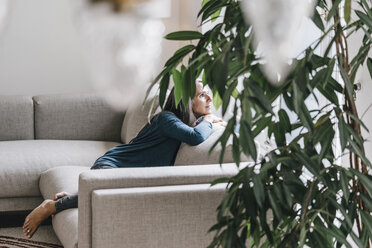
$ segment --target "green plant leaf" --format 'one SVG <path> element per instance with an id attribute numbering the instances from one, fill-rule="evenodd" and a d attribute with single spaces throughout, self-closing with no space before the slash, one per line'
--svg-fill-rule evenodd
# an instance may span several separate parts
<path id="1" fill-rule="evenodd" d="M 202 15 L 202 23 L 210 17 L 212 18 L 215 17 L 216 13 L 218 13 L 218 16 L 222 8 L 223 7 L 228 5 L 227 3 L 221 2 L 219 4 L 219 1 L 214 0 L 208 2 L 199 13 L 198 16 Z"/>
<path id="2" fill-rule="evenodd" d="M 350 22 L 351 9 L 351 5 L 352 1 L 350 0 L 345 0 L 344 7 L 344 18 L 347 24 L 348 23 Z"/>
<path id="3" fill-rule="evenodd" d="M 317 226 L 313 227 L 320 230 L 319 231 L 329 235 L 332 237 L 337 238 L 335 239 L 346 246 L 346 247 L 351 248 L 352 248 L 350 244 L 347 242 L 346 238 L 342 232 L 337 228 L 332 225 L 334 224 L 330 224 L 331 226 L 327 228 L 326 228 L 323 226 Z"/>
<path id="4" fill-rule="evenodd" d="M 187 68 L 183 66 L 181 67 L 182 87 L 182 97 L 184 105 L 187 106 L 189 100 L 193 98 L 195 94 L 196 88 L 195 82 L 196 78 L 192 76 L 194 75 L 192 69 L 194 68 L 192 67 Z"/>
<path id="5" fill-rule="evenodd" d="M 216 110 L 218 110 L 222 103 L 222 100 L 217 90 L 213 91 L 213 104 Z"/>
<path id="6" fill-rule="evenodd" d="M 355 12 L 363 23 L 369 28 L 367 29 L 372 29 L 372 21 L 370 17 L 362 12 L 358 10 L 355 11 Z"/>
<path id="7" fill-rule="evenodd" d="M 339 66 L 340 72 L 342 76 L 343 80 L 344 81 L 346 90 L 348 95 L 350 99 L 353 99 L 353 87 L 351 82 L 347 74 L 344 69 L 340 64 Z"/>
<path id="8" fill-rule="evenodd" d="M 300 107 L 300 112 L 299 110 L 298 115 L 303 124 L 309 131 L 313 131 L 314 127 L 314 125 L 312 121 L 311 115 L 310 115 L 309 111 L 304 103 L 302 103 Z"/>
<path id="9" fill-rule="evenodd" d="M 319 166 L 316 164 L 314 162 L 306 153 L 302 152 L 296 152 L 295 154 L 298 159 L 314 176 L 319 177 L 319 171 L 318 173 Z"/>
<path id="10" fill-rule="evenodd" d="M 233 144 L 232 148 L 233 158 L 238 167 L 239 167 L 240 161 L 240 148 L 239 141 L 235 133 L 233 135 Z"/>
<path id="11" fill-rule="evenodd" d="M 180 63 L 181 60 L 188 54 L 195 49 L 195 46 L 193 45 L 189 45 L 185 46 L 176 51 L 173 56 L 169 59 L 168 60 L 165 64 L 166 67 L 171 66 L 175 66 Z"/>
<path id="12" fill-rule="evenodd" d="M 278 147 L 282 147 L 286 146 L 286 142 L 285 133 L 281 128 L 280 123 L 275 123 L 274 127 L 273 125 L 273 129 L 275 140 L 275 141 Z"/>
<path id="13" fill-rule="evenodd" d="M 257 159 L 257 153 L 253 135 L 250 127 L 246 121 L 242 120 L 241 120 L 240 124 L 240 128 L 239 135 L 240 133 L 239 142 L 240 143 L 244 152 L 247 156 L 251 156 L 255 162 Z"/>
<path id="14" fill-rule="evenodd" d="M 163 77 L 160 82 L 160 86 L 159 101 L 159 105 L 162 107 L 165 101 L 166 95 L 169 85 L 169 81 L 170 77 L 169 73 L 166 73 Z"/>
<path id="15" fill-rule="evenodd" d="M 278 113 L 280 122 L 280 126 L 282 130 L 282 131 L 286 132 L 290 132 L 291 130 L 291 124 L 288 116 L 285 110 L 281 109 L 280 109 Z"/>
<path id="16" fill-rule="evenodd" d="M 276 216 L 276 218 L 281 219 L 282 217 L 282 213 L 280 205 L 277 203 L 277 199 L 275 199 L 275 198 L 269 189 L 268 193 L 268 197 L 269 201 L 274 213 Z"/>
<path id="17" fill-rule="evenodd" d="M 270 123 L 272 123 L 271 119 L 273 118 L 270 116 L 261 118 L 255 123 L 256 127 L 253 131 L 253 133 L 252 133 L 255 138 L 260 132 L 261 134 L 261 131 L 268 127 Z"/>
<path id="18" fill-rule="evenodd" d="M 371 79 L 372 77 L 372 58 L 368 58 L 367 60 L 367 64 L 368 70 L 370 74 Z"/>
<path id="19" fill-rule="evenodd" d="M 364 195 L 366 194 L 361 193 L 360 196 L 360 197 L 363 201 L 363 202 L 367 207 L 368 209 L 372 209 L 372 199 L 368 196 Z"/>
<path id="20" fill-rule="evenodd" d="M 365 187 L 369 194 L 370 195 L 372 195 L 372 183 L 371 176 L 364 175 L 364 174 L 354 169 L 350 169 L 351 172 L 358 177 L 358 178 L 362 183 L 364 187 Z"/>
<path id="21" fill-rule="evenodd" d="M 228 70 L 228 65 L 226 60 L 222 61 L 220 60 L 216 60 L 213 65 L 212 68 L 210 76 L 211 76 L 212 82 L 216 87 L 220 96 L 223 96 L 225 91 L 225 86 L 227 82 Z"/>
<path id="22" fill-rule="evenodd" d="M 201 32 L 193 31 L 177 31 L 179 32 L 174 32 L 170 33 L 165 36 L 165 39 L 172 40 L 190 40 L 199 39 L 203 38 L 203 34 L 199 33 Z"/>
<path id="23" fill-rule="evenodd" d="M 350 235 L 357 245 L 359 247 L 366 247 L 366 244 L 360 239 L 359 238 L 352 230 L 350 233 Z"/>
<path id="24" fill-rule="evenodd" d="M 265 94 L 263 90 L 258 86 L 256 82 L 252 81 L 251 80 L 248 84 L 248 86 L 252 91 L 254 96 L 261 107 L 266 111 L 273 114 L 271 103 L 271 102 Z"/>
<path id="25" fill-rule="evenodd" d="M 212 186 L 223 183 L 228 183 L 231 179 L 228 177 L 223 177 L 221 178 L 216 179 L 211 183 L 211 187 Z"/>
<path id="26" fill-rule="evenodd" d="M 344 172 L 345 171 L 340 171 L 340 180 L 343 193 L 343 195 L 346 201 L 348 201 L 350 196 L 349 181 L 349 180 Z"/>
<path id="27" fill-rule="evenodd" d="M 172 71 L 172 76 L 174 84 L 174 90 L 176 106 L 178 106 L 179 103 L 182 98 L 182 79 L 181 72 L 175 69 L 175 70 Z"/>
<path id="28" fill-rule="evenodd" d="M 360 211 L 360 213 L 362 217 L 362 221 L 365 226 L 365 227 L 368 231 L 370 236 L 372 236 L 372 218 L 371 214 L 364 211 Z"/>
<path id="29" fill-rule="evenodd" d="M 324 25 L 322 20 L 317 10 L 315 8 L 314 12 L 313 17 L 312 19 L 315 25 L 322 31 L 324 31 Z"/>
<path id="30" fill-rule="evenodd" d="M 290 208 L 292 208 L 293 204 L 292 196 L 289 188 L 287 185 L 283 184 L 283 187 L 285 199 L 287 203 L 287 206 Z"/>
<path id="31" fill-rule="evenodd" d="M 252 179 L 254 185 L 253 186 L 254 197 L 255 196 L 258 205 L 262 210 L 264 206 L 265 196 L 264 186 L 263 185 L 260 176 L 254 173 L 253 172 Z"/>
<path id="32" fill-rule="evenodd" d="M 360 136 L 358 134 L 351 126 L 351 125 L 345 123 L 345 127 L 346 127 L 348 131 L 351 135 L 349 136 L 348 137 L 349 140 L 354 142 L 354 143 L 359 147 L 357 148 L 362 147 L 362 146 L 364 142 Z M 354 149 L 354 148 L 353 144 L 351 147 Z"/>
<path id="33" fill-rule="evenodd" d="M 145 96 L 143 103 L 144 105 L 152 89 L 159 80 L 167 73 L 169 73 L 170 69 L 168 67 L 164 69 L 163 69 L 161 73 L 159 73 L 153 81 L 152 81 L 147 90 Z"/>
<path id="34" fill-rule="evenodd" d="M 222 115 L 224 116 L 227 110 L 233 91 L 236 90 L 236 86 L 238 82 L 236 81 L 232 83 L 228 86 L 228 88 L 225 92 L 224 97 L 223 95 L 222 106 Z"/>
<path id="35" fill-rule="evenodd" d="M 299 247 L 303 247 L 304 246 L 307 232 L 307 230 L 304 224 L 301 228 L 299 239 Z"/>
<path id="36" fill-rule="evenodd" d="M 351 146 L 350 149 L 354 152 L 355 152 L 358 157 L 368 166 L 371 168 L 372 168 L 372 164 L 371 163 L 363 153 L 360 149 L 359 147 L 353 140 L 349 139 L 349 142 Z"/>

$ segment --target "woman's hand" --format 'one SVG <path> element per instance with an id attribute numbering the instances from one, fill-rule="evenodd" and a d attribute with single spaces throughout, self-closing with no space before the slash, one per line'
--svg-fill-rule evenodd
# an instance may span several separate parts
<path id="1" fill-rule="evenodd" d="M 55 195 L 53 199 L 55 201 L 66 196 L 72 195 L 72 194 L 65 192 L 60 192 L 56 194 Z"/>
<path id="2" fill-rule="evenodd" d="M 205 115 L 203 119 L 204 120 L 211 122 L 213 124 L 219 124 L 225 127 L 226 127 L 226 122 L 225 122 L 220 118 L 212 114 L 207 114 L 209 115 Z"/>

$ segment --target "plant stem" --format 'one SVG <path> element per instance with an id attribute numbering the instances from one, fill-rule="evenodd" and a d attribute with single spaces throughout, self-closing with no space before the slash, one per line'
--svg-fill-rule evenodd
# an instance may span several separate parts
<path id="1" fill-rule="evenodd" d="M 335 27 L 335 33 L 340 30 L 340 36 L 336 40 L 336 49 L 338 62 L 346 72 L 347 76 L 352 84 L 351 77 L 349 59 L 347 39 L 346 39 L 343 28 L 340 21 L 339 10 L 337 10 L 334 16 L 334 22 L 338 24 Z M 355 169 L 359 171 L 361 170 L 363 174 L 368 175 L 366 164 L 360 159 L 356 153 L 350 152 L 349 159 L 350 163 L 350 167 Z M 348 110 L 352 112 L 352 114 L 358 118 L 358 112 L 356 106 L 355 99 L 350 99 L 349 95 L 345 92 L 345 105 Z M 349 117 L 347 117 L 347 122 L 354 130 L 362 141 L 361 129 L 360 124 Z M 356 193 L 360 192 L 366 193 L 368 196 L 368 193 L 362 184 L 358 183 L 353 179 L 353 184 L 352 191 Z M 356 219 L 357 223 L 358 233 L 361 238 L 364 226 L 359 213 Z M 368 210 L 361 198 L 358 198 L 358 203 L 361 210 Z M 364 143 L 360 145 L 361 152 L 365 155 Z M 332 0 L 333 5 L 336 0 Z M 370 247 L 369 241 L 367 247 Z M 361 164 L 361 168 L 360 167 L 360 162 Z M 341 55 L 341 57 L 337 55 Z"/>

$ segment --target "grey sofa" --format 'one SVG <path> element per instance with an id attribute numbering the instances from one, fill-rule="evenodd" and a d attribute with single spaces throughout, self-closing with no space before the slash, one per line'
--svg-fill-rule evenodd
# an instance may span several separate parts
<path id="1" fill-rule="evenodd" d="M 0 211 L 31 210 L 43 200 L 39 189 L 39 178 L 41 173 L 48 169 L 59 166 L 72 165 L 90 167 L 98 156 L 102 155 L 105 151 L 121 142 L 121 130 L 124 117 L 124 113 L 114 111 L 99 98 L 93 95 L 51 95 L 47 96 L 0 96 L 0 103 Z"/>
<path id="2" fill-rule="evenodd" d="M 146 122 L 148 109 L 134 106 L 123 112 L 113 110 L 97 95 L 85 94 L 79 95 L 12 96 L 0 96 L 0 211 L 31 210 L 45 199 L 52 198 L 55 193 L 65 191 L 79 194 L 79 208 L 63 211 L 53 217 L 53 227 L 64 247 L 201 247 L 208 245 L 212 237 L 207 231 L 215 222 L 216 208 L 225 193 L 225 185 L 210 187 L 210 183 L 216 178 L 235 175 L 238 169 L 232 164 L 231 151 L 227 149 L 223 167 L 218 164 L 219 146 L 209 157 L 207 152 L 223 131 L 216 129 L 208 140 L 196 147 L 181 145 L 174 167 L 135 168 L 101 170 L 89 170 L 95 160 L 110 148 L 130 141 Z"/>

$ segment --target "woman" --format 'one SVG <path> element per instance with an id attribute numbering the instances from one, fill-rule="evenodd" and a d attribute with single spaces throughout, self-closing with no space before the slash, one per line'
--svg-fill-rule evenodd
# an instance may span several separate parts
<path id="1" fill-rule="evenodd" d="M 211 114 L 211 105 L 212 99 L 204 89 L 202 83 L 198 82 L 196 85 L 196 93 L 190 104 L 185 108 L 181 100 L 176 108 L 174 93 L 174 89 L 172 89 L 165 106 L 164 111 L 153 117 L 150 123 L 146 125 L 132 141 L 127 144 L 120 145 L 113 148 L 97 159 L 91 169 L 100 169 L 130 167 L 173 166 L 181 141 L 193 145 L 197 145 L 201 143 L 209 137 L 212 131 L 212 123 L 224 124 L 221 119 Z M 26 217 L 23 227 L 23 231 L 27 238 L 31 238 L 41 223 L 50 216 L 66 209 L 72 208 L 76 208 L 78 204 L 78 196 L 69 194 L 65 192 L 61 192 L 56 194 L 53 200 L 46 200 Z"/>

